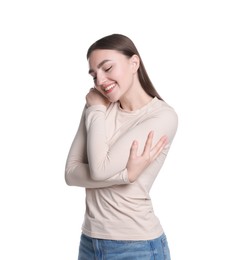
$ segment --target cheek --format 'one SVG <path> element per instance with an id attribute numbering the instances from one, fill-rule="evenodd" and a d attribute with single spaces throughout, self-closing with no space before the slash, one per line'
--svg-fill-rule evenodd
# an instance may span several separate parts
<path id="1" fill-rule="evenodd" d="M 127 80 L 128 82 L 131 76 L 130 72 L 124 68 L 124 69 L 117 71 L 116 72 L 114 75 L 114 77 L 118 82 L 122 84 L 127 83 Z"/>
<path id="2" fill-rule="evenodd" d="M 123 73 L 121 69 L 116 69 L 118 70 L 114 70 L 109 76 L 114 79 L 118 81 L 122 79 L 123 75 Z"/>

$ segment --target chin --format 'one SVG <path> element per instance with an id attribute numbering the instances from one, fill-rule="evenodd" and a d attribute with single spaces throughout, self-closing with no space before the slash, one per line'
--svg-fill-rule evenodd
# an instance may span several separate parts
<path id="1" fill-rule="evenodd" d="M 112 103 L 119 101 L 119 97 L 117 95 L 113 95 L 111 96 L 107 96 L 107 99 Z"/>
<path id="2" fill-rule="evenodd" d="M 120 100 L 116 98 L 108 98 L 108 100 L 112 103 L 118 102 Z"/>

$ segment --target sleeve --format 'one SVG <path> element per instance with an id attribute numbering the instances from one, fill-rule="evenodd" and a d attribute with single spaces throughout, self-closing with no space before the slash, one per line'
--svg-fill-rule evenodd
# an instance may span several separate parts
<path id="1" fill-rule="evenodd" d="M 168 136 L 169 143 L 165 148 L 162 154 L 163 162 L 164 162 L 166 156 L 177 129 L 178 120 L 176 112 L 171 107 L 164 107 L 154 114 L 151 113 L 146 115 L 144 119 L 136 124 L 133 128 L 128 129 L 112 146 L 108 146 L 106 137 L 105 120 L 105 110 L 104 106 L 92 106 L 87 109 L 86 114 L 87 144 L 87 152 L 89 163 L 91 177 L 95 180 L 100 181 L 113 177 L 116 173 L 124 170 L 127 164 L 131 145 L 134 140 L 137 140 L 139 144 L 139 151 L 143 151 L 148 133 L 153 129 L 154 133 L 153 145 L 164 135 Z"/>
<path id="2" fill-rule="evenodd" d="M 71 146 L 67 159 L 65 169 L 65 180 L 68 185 L 72 186 L 76 186 L 88 188 L 98 188 L 107 187 L 115 185 L 129 184 L 128 176 L 126 168 L 120 169 L 122 170 L 112 175 L 111 177 L 102 179 L 101 181 L 96 181 L 91 178 L 86 149 L 86 143 L 87 135 L 85 127 L 85 107 L 84 109 L 81 118 L 80 124 L 74 139 Z"/>

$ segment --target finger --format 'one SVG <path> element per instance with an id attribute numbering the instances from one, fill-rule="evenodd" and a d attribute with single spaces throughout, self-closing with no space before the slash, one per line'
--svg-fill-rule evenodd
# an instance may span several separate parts
<path id="1" fill-rule="evenodd" d="M 143 153 L 143 155 L 148 154 L 149 154 L 152 146 L 153 137 L 154 133 L 152 130 L 151 132 L 149 132 L 144 148 Z"/>
<path id="2" fill-rule="evenodd" d="M 161 137 L 160 139 L 152 149 L 150 153 L 151 160 L 155 160 L 160 154 L 163 150 L 164 148 L 168 143 L 168 138 L 165 136 Z"/>
<path id="3" fill-rule="evenodd" d="M 138 146 L 138 142 L 136 140 L 134 141 L 133 142 L 130 149 L 130 158 L 134 159 L 135 158 L 137 157 Z"/>
<path id="4" fill-rule="evenodd" d="M 160 139 L 156 146 L 154 150 L 152 151 L 155 158 L 157 158 L 166 146 L 168 143 L 168 138 L 166 137 L 164 137 Z"/>

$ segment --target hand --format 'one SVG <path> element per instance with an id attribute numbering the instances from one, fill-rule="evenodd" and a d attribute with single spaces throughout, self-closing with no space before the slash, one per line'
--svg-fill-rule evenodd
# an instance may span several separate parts
<path id="1" fill-rule="evenodd" d="M 143 152 L 140 156 L 137 155 L 138 147 L 138 142 L 136 141 L 133 142 L 130 151 L 130 155 L 127 164 L 127 168 L 129 180 L 130 182 L 134 182 L 145 169 L 159 156 L 163 149 L 168 143 L 168 138 L 165 136 L 161 137 L 154 147 L 152 147 L 153 136 L 154 134 L 152 130 L 148 135 Z"/>
<path id="2" fill-rule="evenodd" d="M 89 91 L 89 92 L 86 96 L 86 101 L 87 107 L 89 107 L 93 105 L 103 105 L 107 107 L 110 103 L 110 101 L 105 97 L 95 88 L 91 88 Z"/>

